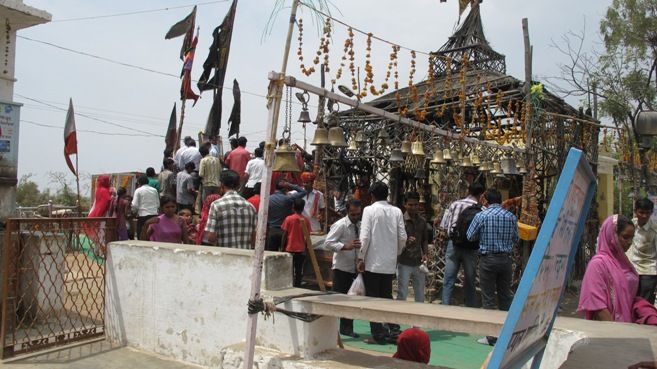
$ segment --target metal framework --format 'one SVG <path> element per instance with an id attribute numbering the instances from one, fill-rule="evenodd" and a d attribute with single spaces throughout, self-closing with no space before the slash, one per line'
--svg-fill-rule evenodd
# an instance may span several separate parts
<path id="1" fill-rule="evenodd" d="M 48 347 L 104 335 L 105 281 L 105 247 L 111 241 L 116 240 L 116 218 L 21 218 L 8 220 L 4 238 L 3 260 L 0 340 L 2 344 L 1 359 L 19 354 L 41 350 Z"/>

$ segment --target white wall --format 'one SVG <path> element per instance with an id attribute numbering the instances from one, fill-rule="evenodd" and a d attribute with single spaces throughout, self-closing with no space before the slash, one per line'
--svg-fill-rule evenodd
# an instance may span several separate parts
<path id="1" fill-rule="evenodd" d="M 109 340 L 180 360 L 212 367 L 220 366 L 220 348 L 244 341 L 246 332 L 247 304 L 249 298 L 252 251 L 221 248 L 132 241 L 110 243 L 107 260 L 106 293 L 106 329 Z M 277 314 L 275 318 L 265 321 L 259 315 L 257 344 L 291 354 L 307 357 L 337 346 L 337 322 L 335 318 L 323 317 L 312 323 L 306 323 Z M 262 289 L 277 290 L 291 287 L 291 258 L 287 253 L 265 253 Z M 288 309 L 296 304 L 287 303 Z"/>

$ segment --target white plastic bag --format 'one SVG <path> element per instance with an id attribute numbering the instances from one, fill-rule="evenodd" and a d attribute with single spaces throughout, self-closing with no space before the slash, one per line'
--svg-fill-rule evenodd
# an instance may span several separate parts
<path id="1" fill-rule="evenodd" d="M 347 295 L 356 296 L 365 296 L 365 287 L 363 279 L 362 273 L 359 273 L 355 280 L 353 282 L 347 294 Z"/>

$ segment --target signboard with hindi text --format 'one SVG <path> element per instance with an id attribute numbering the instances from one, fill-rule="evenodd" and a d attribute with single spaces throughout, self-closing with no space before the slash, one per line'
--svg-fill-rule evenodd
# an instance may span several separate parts
<path id="1" fill-rule="evenodd" d="M 573 263 L 595 189 L 596 179 L 581 150 L 571 149 L 566 160 L 547 212 L 500 335 L 494 348 L 487 369 L 519 368 L 533 358 L 531 369 L 538 369 L 541 361 Z"/>
<path id="2" fill-rule="evenodd" d="M 18 155 L 19 121 L 20 104 L 4 102 L 0 102 L 0 165 L 4 166 L 17 167 Z"/>

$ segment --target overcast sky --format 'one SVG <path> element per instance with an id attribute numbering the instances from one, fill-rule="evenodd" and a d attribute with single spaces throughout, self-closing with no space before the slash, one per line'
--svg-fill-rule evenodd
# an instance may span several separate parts
<path id="1" fill-rule="evenodd" d="M 178 57 L 182 39 L 164 40 L 168 28 L 189 13 L 193 4 L 184 0 L 105 1 L 41 0 L 25 0 L 25 4 L 51 12 L 53 22 L 19 31 L 18 35 L 175 76 L 170 76 L 122 66 L 21 38 L 17 40 L 16 82 L 14 101 L 22 103 L 19 152 L 19 176 L 32 172 L 41 187 L 48 186 L 47 171 L 68 172 L 63 156 L 63 129 L 68 99 L 72 97 L 76 111 L 110 123 L 77 116 L 80 171 L 84 173 L 143 171 L 150 166 L 160 169 L 164 144 L 163 139 L 172 105 L 177 101 L 180 114 L 179 90 L 181 62 Z M 534 78 L 557 75 L 559 62 L 565 60 L 550 44 L 570 30 L 579 31 L 586 28 L 586 50 L 599 47 L 598 24 L 611 0 L 591 0 L 571 1 L 486 0 L 481 5 L 485 33 L 493 48 L 506 56 L 508 74 L 524 80 L 524 59 L 521 18 L 528 17 L 531 41 L 534 46 Z M 270 70 L 280 70 L 289 9 L 285 9 L 275 17 L 271 34 L 262 37 L 275 2 L 260 0 L 240 0 L 238 6 L 226 80 L 228 86 L 236 77 L 242 89 L 242 133 L 249 139 L 249 150 L 265 139 L 267 75 Z M 458 17 L 457 0 L 442 3 L 438 0 L 331 0 L 339 10 L 333 9 L 333 16 L 355 27 L 406 47 L 425 52 L 437 50 L 455 29 Z M 200 33 L 192 77 L 197 80 L 211 40 L 211 32 L 222 20 L 230 5 L 229 1 L 199 3 L 197 21 Z M 187 104 L 183 135 L 196 136 L 204 126 L 212 101 L 211 92 L 205 92 L 194 108 Z M 310 64 L 320 40 L 307 9 L 301 8 L 301 16 L 304 20 L 304 53 L 306 64 Z M 390 45 L 375 40 L 372 45 L 372 58 L 376 80 L 380 85 L 387 64 Z M 335 24 L 331 59 L 334 72 L 341 57 L 346 28 Z M 98 16 L 179 6 L 189 7 L 130 15 L 71 21 L 65 19 Z M 287 74 L 300 77 L 295 31 Z M 399 57 L 400 85 L 404 86 L 408 80 L 409 54 L 402 50 Z M 228 128 L 226 123 L 233 101 L 231 91 L 224 91 L 222 133 L 225 137 Z M 292 140 L 303 143 L 303 132 L 296 120 L 301 106 L 293 105 Z M 356 33 L 356 56 L 363 67 L 365 36 Z M 415 81 L 426 78 L 426 57 L 419 53 Z M 304 80 L 319 84 L 318 73 Z M 349 74 L 344 72 L 341 83 L 349 85 Z M 28 98 L 54 105 L 64 110 L 46 106 Z M 312 140 L 312 129 L 308 130 L 308 139 Z M 55 126 L 59 128 L 42 127 L 36 124 Z M 311 117 L 317 110 L 311 107 Z"/>

